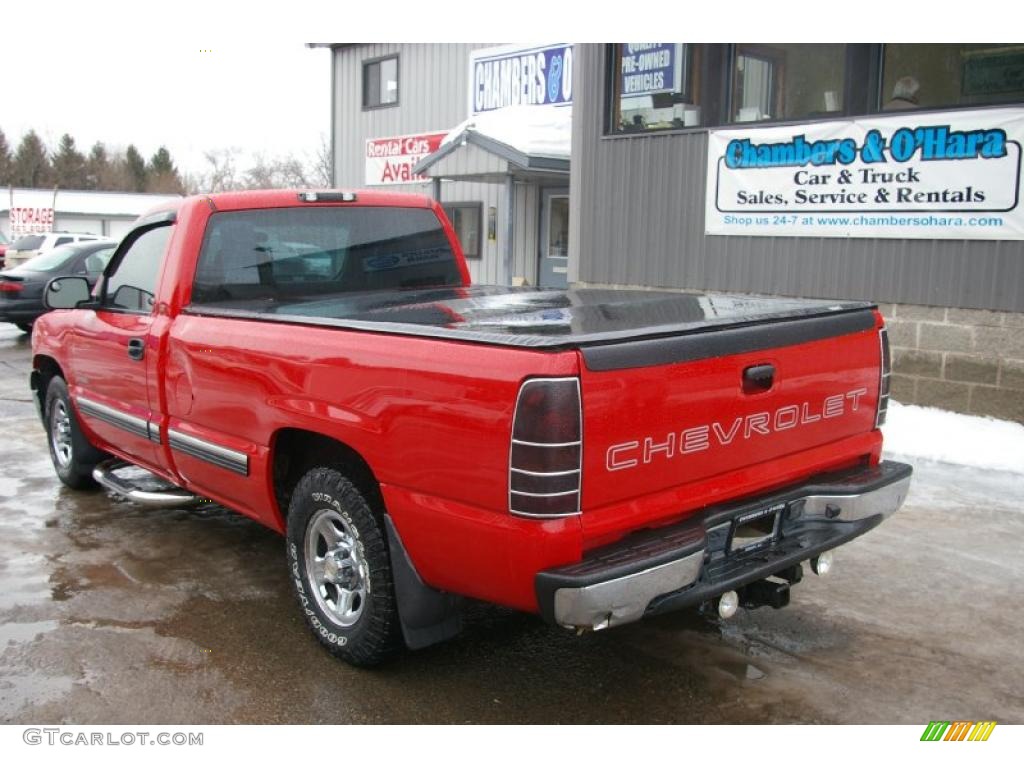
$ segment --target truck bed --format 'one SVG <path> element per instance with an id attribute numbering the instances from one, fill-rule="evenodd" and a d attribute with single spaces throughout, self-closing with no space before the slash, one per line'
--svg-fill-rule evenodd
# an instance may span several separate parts
<path id="1" fill-rule="evenodd" d="M 592 289 L 560 291 L 492 286 L 468 286 L 247 301 L 225 301 L 185 310 L 189 314 L 231 317 L 457 340 L 514 347 L 555 350 L 583 348 L 589 366 L 596 369 L 642 364 L 641 357 L 649 364 L 762 348 L 762 344 L 775 345 L 810 341 L 872 328 L 871 303 L 722 294 Z M 707 338 L 707 331 L 731 329 L 731 336 L 718 338 L 711 350 L 695 337 Z M 639 340 L 662 340 L 673 336 L 672 344 L 636 345 Z M 739 331 L 771 323 L 770 340 L 763 331 Z M 616 342 L 631 341 L 628 347 L 617 348 Z"/>

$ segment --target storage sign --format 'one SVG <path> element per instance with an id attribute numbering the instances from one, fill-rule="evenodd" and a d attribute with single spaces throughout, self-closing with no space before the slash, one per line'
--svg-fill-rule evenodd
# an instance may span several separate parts
<path id="1" fill-rule="evenodd" d="M 413 169 L 418 162 L 438 149 L 446 133 L 441 132 L 383 138 L 366 140 L 365 177 L 365 185 L 372 186 L 416 183 L 429 181 L 429 177 L 414 174 Z"/>
<path id="2" fill-rule="evenodd" d="M 469 78 L 470 83 L 469 114 L 474 115 L 510 106 L 531 105 L 570 105 L 572 101 L 572 73 L 573 51 L 571 44 L 555 44 L 529 47 L 509 46 L 471 51 Z"/>
<path id="3" fill-rule="evenodd" d="M 11 207 L 9 215 L 11 237 L 16 238 L 28 234 L 43 233 L 52 231 L 54 224 L 54 209 L 50 207 Z"/>
<path id="4" fill-rule="evenodd" d="M 706 233 L 713 235 L 734 235 L 956 239 L 1024 239 L 1024 212 L 1021 208 L 1021 147 L 1024 140 L 1024 109 L 999 109 L 933 113 L 905 113 L 795 126 L 710 131 L 706 205 Z"/>

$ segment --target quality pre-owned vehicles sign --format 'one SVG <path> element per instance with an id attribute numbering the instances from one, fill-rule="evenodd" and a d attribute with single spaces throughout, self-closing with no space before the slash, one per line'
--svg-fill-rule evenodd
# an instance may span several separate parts
<path id="1" fill-rule="evenodd" d="M 621 66 L 619 89 L 622 96 L 626 97 L 670 93 L 677 90 L 682 79 L 681 68 L 683 60 L 683 44 L 675 43 L 624 43 L 620 54 Z"/>
<path id="2" fill-rule="evenodd" d="M 430 133 L 371 139 L 366 140 L 365 183 L 372 186 L 416 183 L 430 180 L 428 177 L 416 175 L 412 170 L 419 161 L 439 148 L 446 132 L 435 132 Z"/>
<path id="3" fill-rule="evenodd" d="M 1024 213 L 1021 209 L 1021 147 L 1024 140 L 1024 109 L 998 109 L 929 113 L 912 112 L 802 125 L 710 131 L 707 185 L 706 230 L 709 235 L 735 235 L 981 239 L 1024 239 Z"/>

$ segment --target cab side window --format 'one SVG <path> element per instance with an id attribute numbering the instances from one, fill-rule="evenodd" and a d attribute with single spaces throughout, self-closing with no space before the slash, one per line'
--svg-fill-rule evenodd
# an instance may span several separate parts
<path id="1" fill-rule="evenodd" d="M 171 225 L 164 225 L 144 232 L 132 243 L 117 265 L 115 270 L 108 278 L 104 294 L 103 305 L 108 308 L 136 312 L 149 313 L 152 309 L 155 296 L 155 289 L 163 256 L 171 233 Z"/>

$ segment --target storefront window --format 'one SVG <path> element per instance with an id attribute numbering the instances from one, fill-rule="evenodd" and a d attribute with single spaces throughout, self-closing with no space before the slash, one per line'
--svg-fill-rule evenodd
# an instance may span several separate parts
<path id="1" fill-rule="evenodd" d="M 824 120 L 895 110 L 934 109 L 1024 103 L 1024 44 L 776 44 L 764 43 L 728 44 L 622 43 L 607 45 L 608 132 L 618 134 L 751 123 Z"/>
<path id="2" fill-rule="evenodd" d="M 621 43 L 613 46 L 613 84 L 611 125 L 613 132 L 635 132 L 700 126 L 702 122 L 700 102 L 695 83 L 694 71 L 699 66 L 700 46 L 682 43 Z"/>
<path id="3" fill-rule="evenodd" d="M 1024 45 L 994 44 L 894 44 L 884 46 L 882 87 L 880 97 L 882 111 L 963 106 L 1024 101 Z"/>
<path id="4" fill-rule="evenodd" d="M 445 212 L 451 222 L 460 243 L 465 259 L 477 259 L 481 257 L 482 203 L 476 203 L 448 203 L 442 204 Z"/>
<path id="5" fill-rule="evenodd" d="M 846 64 L 846 46 L 838 44 L 804 44 L 758 45 L 740 44 L 735 46 L 732 82 L 730 122 L 776 121 L 826 117 L 833 113 L 840 114 L 844 111 L 844 84 Z"/>

